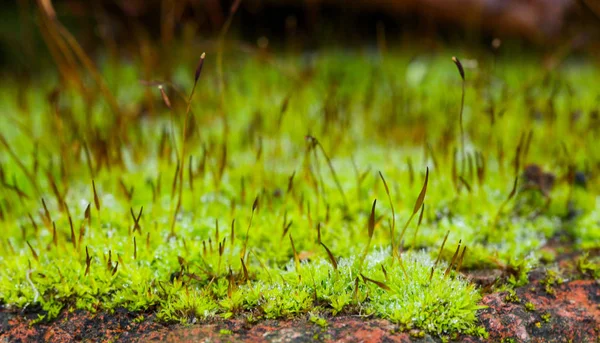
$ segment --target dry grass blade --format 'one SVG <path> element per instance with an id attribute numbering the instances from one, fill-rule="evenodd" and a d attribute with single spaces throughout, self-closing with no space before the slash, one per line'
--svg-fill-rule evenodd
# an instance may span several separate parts
<path id="1" fill-rule="evenodd" d="M 73 247 L 76 251 L 77 247 L 77 242 L 76 238 L 73 224 L 71 216 L 69 214 L 68 218 L 70 227 L 71 236 L 71 240 L 73 245 Z"/>
<path id="2" fill-rule="evenodd" d="M 427 189 L 429 173 L 429 169 L 427 166 L 426 173 L 424 184 L 418 197 L 413 210 L 413 215 L 417 213 L 423 204 L 425 197 Z"/>
<path id="3" fill-rule="evenodd" d="M 462 185 L 464 185 L 469 193 L 473 192 L 471 186 L 468 181 L 463 178 L 463 176 L 459 176 L 458 178 Z"/>
<path id="4" fill-rule="evenodd" d="M 291 234 L 290 232 L 289 237 L 293 253 L 294 260 L 296 272 L 299 273 L 300 263 L 299 256 L 295 247 L 293 239 Z"/>
<path id="5" fill-rule="evenodd" d="M 47 175 L 48 180 L 49 178 L 51 188 L 59 205 L 59 208 L 62 212 L 65 208 L 65 205 L 64 198 L 57 185 L 54 177 L 48 170 Z"/>
<path id="6" fill-rule="evenodd" d="M 33 218 L 30 213 L 28 213 L 28 217 L 32 226 L 34 228 L 34 232 L 36 233 L 36 236 L 38 232 L 38 228 L 37 224 Z"/>
<path id="7" fill-rule="evenodd" d="M 450 231 L 447 231 L 447 232 L 443 240 L 442 244 L 438 253 L 438 256 L 434 264 L 434 267 L 436 267 L 440 261 L 444 246 L 445 246 L 447 239 L 449 235 Z"/>
<path id="8" fill-rule="evenodd" d="M 320 221 L 317 225 L 317 243 L 321 244 L 320 243 L 322 242 L 321 237 L 321 223 Z"/>
<path id="9" fill-rule="evenodd" d="M 368 233 L 368 238 L 367 245 L 366 245 L 362 256 L 359 263 L 360 263 L 360 268 L 358 269 L 362 269 L 362 266 L 370 248 L 371 243 L 374 232 L 375 224 L 376 224 L 375 211 L 377 201 L 376 198 L 373 202 L 371 212 L 368 221 L 367 225 Z"/>
<path id="10" fill-rule="evenodd" d="M 448 237 L 450 232 L 448 230 L 443 240 L 442 244 L 438 253 L 438 255 L 433 267 L 432 266 L 431 273 L 429 278 L 429 282 L 431 282 L 435 269 L 437 266 L 441 258 L 442 253 Z"/>
<path id="11" fill-rule="evenodd" d="M 485 170 L 486 172 L 485 164 L 485 160 L 483 155 L 481 152 L 477 152 L 475 156 L 476 167 L 477 171 L 477 176 L 479 184 L 481 187 L 483 185 L 485 178 Z"/>
<path id="12" fill-rule="evenodd" d="M 465 95 L 465 76 L 464 69 L 461 63 L 458 58 L 452 57 L 453 62 L 455 63 L 462 79 L 462 85 L 461 102 L 459 120 L 460 129 L 461 143 L 461 151 L 463 166 L 466 159 L 465 144 L 465 140 L 463 120 L 464 105 Z M 462 171 L 464 173 L 464 167 Z"/>
<path id="13" fill-rule="evenodd" d="M 120 178 L 119 181 L 119 185 L 121 190 L 125 196 L 128 201 L 131 202 L 134 192 L 134 186 L 132 186 L 128 188 L 123 179 L 124 178 Z"/>
<path id="14" fill-rule="evenodd" d="M 386 291 L 391 291 L 391 288 L 384 283 L 376 280 L 371 279 L 365 276 L 361 273 L 360 275 L 365 283 L 368 282 L 370 282 L 374 284 L 382 289 Z"/>
<path id="15" fill-rule="evenodd" d="M 41 199 L 44 210 L 44 222 L 45 226 L 49 229 L 52 222 L 52 220 L 51 216 L 44 199 L 43 198 Z"/>
<path id="16" fill-rule="evenodd" d="M 515 156 L 513 161 L 514 171 L 514 176 L 518 176 L 520 168 L 521 157 L 521 153 L 524 142 L 524 136 L 525 135 L 521 134 L 519 142 L 516 148 Z"/>
<path id="17" fill-rule="evenodd" d="M 11 185 L 5 182 L 1 185 L 4 187 L 13 191 L 18 195 L 20 200 L 22 201 L 24 199 L 29 199 L 29 197 L 25 192 L 20 189 L 16 183 L 15 177 L 13 177 L 13 181 L 14 185 Z"/>
<path id="18" fill-rule="evenodd" d="M 90 270 L 91 262 L 91 258 L 89 254 L 88 248 L 86 245 L 86 267 L 85 271 L 84 276 L 87 276 L 89 274 Z"/>
<path id="19" fill-rule="evenodd" d="M 358 302 L 359 282 L 359 277 L 357 276 L 354 281 L 354 286 L 353 299 L 357 302 Z"/>
<path id="20" fill-rule="evenodd" d="M 226 241 L 226 236 L 221 243 L 220 241 L 219 244 L 219 256 L 221 257 L 223 255 L 225 247 Z"/>
<path id="21" fill-rule="evenodd" d="M 424 208 L 425 204 L 423 202 L 421 209 L 421 210 L 418 221 L 417 225 L 420 226 L 422 222 L 424 213 Z"/>
<path id="22" fill-rule="evenodd" d="M 463 261 L 467 248 L 466 244 L 463 248 L 463 250 L 459 258 L 456 268 L 456 272 L 459 273 L 462 265 Z"/>
<path id="23" fill-rule="evenodd" d="M 281 105 L 281 106 L 277 122 L 277 129 L 280 130 L 283 119 L 288 107 L 290 99 L 292 95 L 291 91 L 284 99 Z"/>
<path id="24" fill-rule="evenodd" d="M 387 271 L 384 265 L 383 264 L 382 262 L 381 267 L 382 271 L 386 280 L 387 283 L 388 280 L 388 276 Z"/>
<path id="25" fill-rule="evenodd" d="M 289 230 L 293 223 L 293 221 L 291 221 L 284 227 L 282 235 L 282 238 L 286 236 L 288 231 L 289 231 Z"/>
<path id="26" fill-rule="evenodd" d="M 88 226 L 91 226 L 91 205 L 89 202 L 84 212 L 84 221 L 85 219 L 88 223 Z"/>
<path id="27" fill-rule="evenodd" d="M 402 240 L 407 229 L 410 223 L 419 210 L 423 205 L 423 204 L 426 194 L 428 182 L 429 173 L 429 169 L 427 166 L 426 173 L 424 183 L 415 204 L 413 211 L 411 215 L 407 221 L 400 235 L 399 241 L 401 245 L 402 244 Z"/>
<path id="28" fill-rule="evenodd" d="M 394 256 L 395 252 L 394 236 L 395 234 L 395 210 L 393 205 L 393 201 L 386 181 L 381 171 L 379 171 L 379 175 L 384 185 L 385 190 L 388 197 L 388 199 L 392 213 L 391 228 L 391 242 L 392 253 Z"/>
<path id="29" fill-rule="evenodd" d="M 293 183 L 296 171 L 294 170 L 291 176 L 289 177 L 288 181 L 287 192 L 285 193 L 290 194 L 293 189 L 293 187 L 294 183 Z"/>
<path id="30" fill-rule="evenodd" d="M 334 256 L 330 250 L 324 243 L 320 242 L 319 242 L 323 247 L 326 251 L 329 259 L 335 271 L 336 270 L 338 269 L 338 265 L 336 260 Z"/>
<path id="31" fill-rule="evenodd" d="M 369 242 L 372 238 L 374 233 L 375 223 L 375 210 L 377 201 L 376 198 L 373 202 L 371 211 L 368 222 L 368 230 Z"/>
<path id="32" fill-rule="evenodd" d="M 235 287 L 235 282 L 231 268 L 229 268 L 228 279 L 228 283 L 227 294 L 228 298 L 231 298 L 233 294 Z"/>
<path id="33" fill-rule="evenodd" d="M 250 281 L 249 280 L 249 276 L 248 271 L 243 258 L 240 258 L 244 278 L 244 282 Z"/>
<path id="34" fill-rule="evenodd" d="M 419 217 L 413 238 L 412 244 L 411 245 L 411 249 L 414 250 L 416 245 L 416 241 L 419 229 L 423 219 L 424 213 L 425 204 L 423 202 L 421 209 L 419 216 Z"/>
<path id="35" fill-rule="evenodd" d="M 248 225 L 245 239 L 243 247 L 241 252 L 240 257 L 244 258 L 246 254 L 246 252 L 249 236 L 249 231 L 251 227 L 254 215 L 259 205 L 259 198 L 257 195 L 253 203 L 252 208 L 251 217 Z"/>
<path id="36" fill-rule="evenodd" d="M 96 188 L 94 179 L 93 181 L 92 179 L 93 192 L 94 198 L 94 203 L 97 211 L 100 211 L 100 202 Z"/>
<path id="37" fill-rule="evenodd" d="M 26 243 L 28 246 L 33 256 L 36 261 L 39 261 L 39 259 L 38 255 L 34 249 L 29 242 L 30 241 L 26 241 Z"/>
<path id="38" fill-rule="evenodd" d="M 141 233 L 141 231 L 140 220 L 143 213 L 143 206 L 141 206 L 138 216 L 136 217 L 133 211 L 132 207 L 130 207 L 130 213 L 132 218 L 134 222 L 134 225 L 133 232 L 139 231 L 137 232 Z"/>
<path id="39" fill-rule="evenodd" d="M 52 238 L 52 242 L 55 248 L 56 247 L 58 246 L 58 240 L 56 226 L 55 222 L 52 222 L 53 231 Z"/>
<path id="40" fill-rule="evenodd" d="M 450 263 L 449 263 L 447 268 L 444 274 L 444 277 L 447 277 L 452 269 L 452 267 L 455 263 L 459 253 L 461 246 L 462 240 L 460 240 L 458 244 L 457 248 L 452 258 Z"/>

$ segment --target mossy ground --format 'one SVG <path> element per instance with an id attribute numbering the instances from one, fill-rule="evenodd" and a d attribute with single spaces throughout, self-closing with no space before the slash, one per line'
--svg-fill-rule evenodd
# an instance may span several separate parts
<path id="1" fill-rule="evenodd" d="M 139 78 L 160 79 L 140 63 L 110 60 L 101 63 L 101 72 L 116 101 L 119 113 L 87 77 L 82 79 L 89 91 L 58 86 L 55 74 L 45 75 L 23 89 L 17 80 L 4 82 L 0 94 L 2 123 L 0 222 L 4 233 L 0 249 L 0 302 L 11 309 L 41 305 L 40 319 L 53 319 L 63 308 L 108 311 L 121 306 L 131 311 L 153 310 L 161 321 L 200 322 L 212 317 L 241 317 L 250 321 L 306 315 L 315 317 L 348 313 L 387 318 L 407 329 L 415 328 L 437 335 L 464 333 L 485 335 L 476 320 L 482 290 L 461 275 L 458 269 L 502 268 L 509 281 L 504 287 L 526 282 L 526 272 L 544 256 L 540 250 L 553 235 L 566 234 L 576 249 L 599 247 L 598 160 L 598 70 L 586 61 L 567 61 L 551 71 L 541 68 L 537 58 L 495 57 L 484 51 L 356 53 L 334 50 L 306 56 L 264 55 L 226 56 L 220 75 L 214 55 L 208 54 L 187 116 L 187 96 L 194 82 L 194 64 L 184 59 L 170 70 L 172 83 L 161 83 L 172 108 L 167 107 L 156 84 L 140 83 Z M 459 55 L 465 68 L 464 136 L 460 135 L 461 78 L 450 56 Z"/>

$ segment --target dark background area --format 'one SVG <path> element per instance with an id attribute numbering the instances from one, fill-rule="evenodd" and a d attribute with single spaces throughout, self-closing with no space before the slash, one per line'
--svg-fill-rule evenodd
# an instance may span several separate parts
<path id="1" fill-rule="evenodd" d="M 298 52 L 327 47 L 373 46 L 384 41 L 388 46 L 397 47 L 410 41 L 434 49 L 436 45 L 448 43 L 472 44 L 487 46 L 496 37 L 525 49 L 550 50 L 567 43 L 574 50 L 594 51 L 599 20 L 595 9 L 600 7 L 599 2 L 592 0 L 355 0 L 243 0 L 233 18 L 227 37 L 254 46 L 263 44 L 274 50 L 291 50 Z M 6 72 L 31 72 L 45 67 L 51 61 L 40 33 L 40 8 L 53 8 L 58 20 L 71 31 L 88 53 L 103 51 L 108 47 L 120 55 L 132 54 L 141 37 L 146 41 L 168 50 L 171 45 L 186 41 L 209 41 L 219 35 L 230 13 L 233 1 L 203 0 L 172 1 L 160 0 L 109 0 L 81 1 L 18 0 L 4 3 L 0 15 L 0 69 Z"/>

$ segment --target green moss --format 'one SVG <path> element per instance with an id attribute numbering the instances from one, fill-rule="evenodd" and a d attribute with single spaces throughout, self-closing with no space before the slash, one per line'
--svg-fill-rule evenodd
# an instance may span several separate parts
<path id="1" fill-rule="evenodd" d="M 513 287 L 527 284 L 527 274 L 540 258 L 540 248 L 563 227 L 568 202 L 580 212 L 567 226 L 582 248 L 597 242 L 596 179 L 589 179 L 586 190 L 556 179 L 549 204 L 539 191 L 519 186 L 509 198 L 515 177 L 512 163 L 520 135 L 535 128 L 534 140 L 520 164 L 536 163 L 559 175 L 568 169 L 555 151 L 566 148 L 570 165 L 580 169 L 598 153 L 586 122 L 570 124 L 568 114 L 577 109 L 587 113 L 596 106 L 597 70 L 588 64 L 569 65 L 545 82 L 535 58 L 514 63 L 501 59 L 492 79 L 488 59 L 482 58 L 480 68 L 468 69 L 464 115 L 467 146 L 463 160 L 457 123 L 461 83 L 448 54 L 410 56 L 392 53 L 383 60 L 332 51 L 314 57 L 310 63 L 299 57 L 274 57 L 272 65 L 256 58 L 227 56 L 223 94 L 212 56 L 208 57 L 192 106 L 192 120 L 184 124 L 186 104 L 174 89 L 165 84 L 173 106 L 172 112 L 163 105 L 158 89 L 141 87 L 137 79 L 144 67 L 134 63 L 101 67 L 124 114 L 114 115 L 102 97 L 84 97 L 76 90 L 62 86 L 60 96 L 49 107 L 47 94 L 56 84 L 56 75 L 45 75 L 25 89 L 9 79 L 1 85 L 0 101 L 6 105 L 7 123 L 0 128 L 3 140 L 0 162 L 4 187 L 0 190 L 0 221 L 5 236 L 0 245 L 0 301 L 13 308 L 42 307 L 41 321 L 56 318 L 62 310 L 111 311 L 120 306 L 132 311 L 156 311 L 159 321 L 194 323 L 216 318 L 246 318 L 250 323 L 262 318 L 287 318 L 360 313 L 389 319 L 405 330 L 449 336 L 459 333 L 486 334 L 477 321 L 481 291 L 456 271 L 460 268 L 502 268 Z M 183 60 L 169 72 L 178 89 L 191 89 L 193 67 Z M 428 167 L 429 173 L 422 220 L 418 199 Z M 533 112 L 557 110 L 556 119 L 536 119 Z M 580 262 L 582 272 L 595 274 L 587 261 Z M 189 130 L 185 140 L 185 157 L 181 158 L 184 126 Z M 553 84 L 574 85 L 575 93 L 565 87 L 554 88 Z M 443 249 L 439 247 L 449 230 L 449 238 Z M 374 198 L 378 200 L 373 216 L 370 212 Z M 16 100 L 21 96 L 28 99 L 26 106 Z"/>
<path id="2" fill-rule="evenodd" d="M 600 260 L 597 258 L 590 258 L 588 254 L 585 253 L 577 259 L 577 267 L 580 272 L 585 276 L 590 276 L 596 279 L 600 278 Z"/>
<path id="3" fill-rule="evenodd" d="M 551 314 L 549 313 L 545 313 L 541 315 L 542 320 L 546 323 L 550 322 L 551 318 Z"/>
<path id="4" fill-rule="evenodd" d="M 534 263 L 529 259 L 524 259 L 520 261 L 515 261 L 511 259 L 506 266 L 505 270 L 508 274 L 508 283 L 513 287 L 518 287 L 526 285 L 529 283 L 528 274 L 532 267 Z"/>
<path id="5" fill-rule="evenodd" d="M 139 315 L 133 319 L 133 322 L 138 323 L 142 323 L 145 319 L 144 315 Z"/>
<path id="6" fill-rule="evenodd" d="M 525 303 L 525 309 L 528 311 L 532 312 L 536 310 L 536 308 L 535 304 L 531 303 L 532 302 L 529 302 Z"/>
<path id="7" fill-rule="evenodd" d="M 323 328 L 326 328 L 328 325 L 328 323 L 326 319 L 317 315 L 315 315 L 311 314 L 309 318 L 310 321 L 315 324 Z"/>
<path id="8" fill-rule="evenodd" d="M 562 277 L 560 276 L 558 271 L 553 269 L 547 269 L 546 271 L 546 275 L 541 281 L 540 279 L 540 284 L 544 286 L 544 289 L 547 294 L 553 295 L 554 293 L 554 286 L 562 284 L 564 281 Z"/>
<path id="9" fill-rule="evenodd" d="M 505 297 L 505 302 L 516 303 L 520 303 L 521 300 L 513 289 L 509 289 L 507 290 L 507 294 Z"/>

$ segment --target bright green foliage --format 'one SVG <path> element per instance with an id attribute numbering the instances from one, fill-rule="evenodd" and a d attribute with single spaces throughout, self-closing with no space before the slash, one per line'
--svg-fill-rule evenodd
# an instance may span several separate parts
<path id="1" fill-rule="evenodd" d="M 584 275 L 590 276 L 596 279 L 600 279 L 600 260 L 597 258 L 590 258 L 587 253 L 586 253 L 578 258 L 577 263 L 577 267 L 580 272 Z"/>
<path id="2" fill-rule="evenodd" d="M 51 94 L 57 83 L 55 75 L 43 75 L 33 84 L 18 88 L 16 80 L 3 82 L 0 97 L 2 122 L 0 211 L 0 302 L 16 309 L 41 305 L 50 320 L 65 307 L 101 311 L 124 307 L 132 311 L 153 310 L 163 321 L 198 322 L 212 317 L 281 318 L 308 315 L 350 313 L 383 317 L 410 328 L 440 335 L 467 333 L 483 334 L 476 321 L 480 291 L 456 272 L 457 267 L 479 268 L 500 266 L 514 271 L 511 282 L 517 285 L 527 282 L 527 274 L 547 239 L 566 228 L 583 248 L 598 244 L 598 181 L 589 176 L 585 186 L 575 186 L 567 172 L 583 170 L 599 158 L 598 137 L 590 111 L 596 107 L 598 71 L 586 64 L 572 64 L 550 73 L 542 72 L 536 60 L 513 62 L 500 58 L 494 69 L 485 55 L 467 65 L 465 109 L 466 160 L 459 154 L 458 120 L 462 81 L 448 55 L 392 54 L 385 57 L 331 52 L 311 57 L 278 57 L 266 60 L 246 56 L 225 58 L 223 93 L 213 57 L 208 53 L 186 126 L 185 155 L 181 156 L 187 95 L 164 83 L 173 110 L 164 105 L 158 88 L 140 85 L 141 65 L 107 63 L 101 70 L 123 113 L 113 114 L 100 94 L 89 99 L 67 86 Z M 548 194 L 526 187 L 521 171 L 531 162 L 558 176 Z M 423 219 L 416 236 L 416 217 L 399 243 L 399 233 L 413 212 L 428 166 L 430 170 Z M 177 89 L 190 90 L 194 68 L 184 61 L 170 72 Z M 532 131 L 531 143 L 521 145 L 517 175 L 513 165 L 520 137 Z M 371 239 L 368 224 L 374 198 L 377 202 Z M 387 179 L 395 218 L 378 171 Z M 437 265 L 438 251 L 447 231 L 451 233 Z M 469 248 L 463 256 L 455 253 L 459 240 Z M 404 272 L 391 247 L 401 248 Z M 516 175 L 520 178 L 514 197 L 509 197 Z M 573 111 L 581 111 L 583 119 L 572 120 Z M 321 242 L 332 252 L 335 265 Z M 99 199 L 96 206 L 92 179 Z"/>

